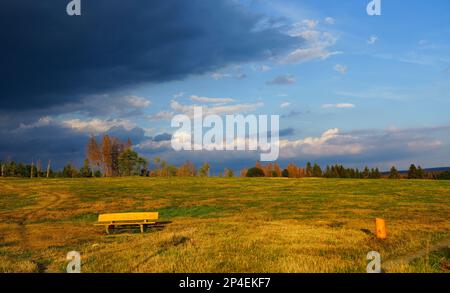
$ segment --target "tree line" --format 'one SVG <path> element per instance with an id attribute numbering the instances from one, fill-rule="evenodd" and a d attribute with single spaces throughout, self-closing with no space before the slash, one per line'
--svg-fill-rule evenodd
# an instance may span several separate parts
<path id="1" fill-rule="evenodd" d="M 179 166 L 172 165 L 159 157 L 155 157 L 152 161 L 141 156 L 133 150 L 131 140 L 123 141 L 116 137 L 105 135 L 98 141 L 96 137 L 91 135 L 88 140 L 86 146 L 86 157 L 81 168 L 78 169 L 74 164 L 70 162 L 65 165 L 62 170 L 54 171 L 51 167 L 51 162 L 49 161 L 47 166 L 44 170 L 39 159 L 35 165 L 34 161 L 29 164 L 18 163 L 8 159 L 0 163 L 1 172 L 0 176 L 5 177 L 18 177 L 27 178 L 44 177 L 49 178 L 106 177 L 137 176 L 158 177 L 193 177 L 197 176 L 202 177 L 207 177 L 211 176 L 211 168 L 208 162 L 202 164 L 199 169 L 191 162 L 187 161 Z M 224 177 L 234 177 L 234 171 L 228 167 L 218 174 Z"/>
<path id="2" fill-rule="evenodd" d="M 357 168 L 347 168 L 342 165 L 327 165 L 325 169 L 322 169 L 321 166 L 316 163 L 314 165 L 308 162 L 305 167 L 300 167 L 291 162 L 285 169 L 281 169 L 278 163 L 271 163 L 263 165 L 258 161 L 253 168 L 247 169 L 241 169 L 241 177 L 276 177 L 299 178 L 309 177 L 322 178 L 343 178 L 366 179 L 378 179 L 382 178 L 395 179 L 427 179 L 450 180 L 450 171 L 440 172 L 427 172 L 420 166 L 416 166 L 412 164 L 407 172 L 399 172 L 395 166 L 392 166 L 389 172 L 383 173 L 377 168 L 370 168 L 366 166 L 364 169 L 360 170 Z"/>

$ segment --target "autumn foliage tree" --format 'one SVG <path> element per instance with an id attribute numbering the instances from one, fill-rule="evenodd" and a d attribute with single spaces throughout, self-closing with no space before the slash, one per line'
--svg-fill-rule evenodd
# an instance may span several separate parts
<path id="1" fill-rule="evenodd" d="M 101 168 L 104 177 L 138 175 L 147 176 L 147 168 L 148 164 L 147 160 L 141 157 L 135 152 L 132 149 L 132 143 L 130 139 L 125 142 L 116 137 L 111 137 L 108 135 L 104 135 L 101 141 L 101 145 L 98 144 L 96 139 L 93 135 L 88 139 L 86 156 L 89 163 L 95 171 L 92 173 L 97 174 Z"/>
<path id="2" fill-rule="evenodd" d="M 102 141 L 102 161 L 103 173 L 105 177 L 111 177 L 112 175 L 113 164 L 112 155 L 112 146 L 110 137 L 108 135 L 104 135 Z"/>
<path id="3" fill-rule="evenodd" d="M 101 168 L 102 162 L 101 158 L 102 160 L 101 150 L 94 135 L 91 135 L 88 141 L 87 146 L 87 158 L 93 169 L 98 170 Z"/>

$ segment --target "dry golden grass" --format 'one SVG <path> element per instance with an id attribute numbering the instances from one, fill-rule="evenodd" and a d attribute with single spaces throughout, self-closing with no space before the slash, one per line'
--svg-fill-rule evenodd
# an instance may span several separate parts
<path id="1" fill-rule="evenodd" d="M 82 254 L 82 272 L 365 272 L 367 251 L 375 250 L 381 253 L 385 271 L 391 272 L 431 272 L 448 271 L 448 250 L 442 250 L 450 241 L 450 181 L 405 180 L 263 179 L 233 178 L 105 178 L 99 179 L 0 179 L 0 272 L 65 272 L 67 251 L 76 250 Z M 93 226 L 99 212 L 160 211 L 161 219 L 173 221 L 162 230 L 150 229 L 146 234 L 139 234 L 139 229 L 118 231 L 107 237 L 102 228 Z M 373 235 L 375 217 L 385 218 L 388 226 L 388 240 L 376 240 Z M 427 246 L 439 251 L 433 256 L 433 250 L 421 255 Z"/>

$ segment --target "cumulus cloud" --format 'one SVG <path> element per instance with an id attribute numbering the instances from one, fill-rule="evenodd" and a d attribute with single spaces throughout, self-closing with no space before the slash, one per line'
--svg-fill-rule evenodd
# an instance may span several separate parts
<path id="1" fill-rule="evenodd" d="M 282 108 L 287 108 L 291 106 L 291 103 L 289 102 L 284 102 L 279 106 Z"/>
<path id="2" fill-rule="evenodd" d="M 287 74 L 283 75 L 278 76 L 271 80 L 266 83 L 269 85 L 291 85 L 296 83 L 296 79 L 295 76 Z"/>
<path id="3" fill-rule="evenodd" d="M 385 162 L 400 161 L 408 158 L 413 159 L 419 155 L 429 151 L 440 152 L 445 152 L 445 147 L 449 142 L 444 142 L 440 139 L 432 137 L 433 133 L 445 131 L 447 134 L 450 130 L 450 127 L 436 128 L 408 129 L 367 130 L 351 131 L 345 133 L 336 128 L 327 130 L 318 137 L 309 137 L 298 140 L 280 140 L 280 157 L 285 158 L 308 157 L 325 159 L 331 157 L 338 158 L 342 161 L 357 163 L 362 163 L 377 162 L 381 164 Z"/>
<path id="4" fill-rule="evenodd" d="M 362 145 L 353 141 L 354 139 L 349 135 L 341 134 L 337 128 L 336 128 L 325 131 L 320 137 L 308 137 L 303 139 L 291 141 L 287 140 L 280 140 L 280 155 L 285 158 L 290 158 L 299 156 L 310 155 L 318 156 L 319 155 L 323 156 L 342 155 L 353 155 L 361 153 L 364 149 Z"/>
<path id="5" fill-rule="evenodd" d="M 98 133 L 103 133 L 114 127 L 121 127 L 127 130 L 131 130 L 137 126 L 135 124 L 127 120 L 113 119 L 107 120 L 103 120 L 96 118 L 94 119 L 85 120 L 79 119 L 71 119 L 62 121 L 61 124 L 63 127 L 70 128 L 77 131 L 82 132 L 100 134 Z"/>

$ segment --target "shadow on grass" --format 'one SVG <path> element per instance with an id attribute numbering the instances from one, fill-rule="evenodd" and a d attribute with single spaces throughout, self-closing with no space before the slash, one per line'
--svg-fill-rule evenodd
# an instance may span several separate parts
<path id="1" fill-rule="evenodd" d="M 163 221 L 159 222 L 155 223 L 157 224 L 149 225 L 145 225 L 144 228 L 144 233 L 141 233 L 140 228 L 138 225 L 123 225 L 116 227 L 110 227 L 109 230 L 109 235 L 113 235 L 128 234 L 143 234 L 155 232 L 164 230 L 165 226 L 168 224 L 173 223 L 170 221 Z M 105 233 L 105 235 L 108 235 L 108 234 Z"/>

